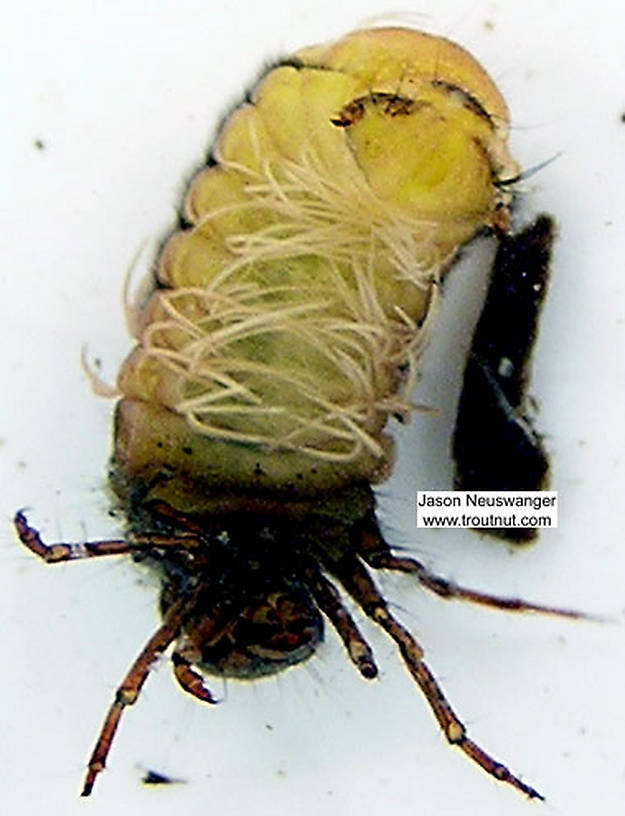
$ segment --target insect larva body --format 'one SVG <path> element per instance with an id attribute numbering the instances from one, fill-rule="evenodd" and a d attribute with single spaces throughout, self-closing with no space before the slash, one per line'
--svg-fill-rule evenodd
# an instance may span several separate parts
<path id="1" fill-rule="evenodd" d="M 425 662 L 422 647 L 393 615 L 369 573 L 380 568 L 408 572 L 433 593 L 492 606 L 578 616 L 570 612 L 468 590 L 436 576 L 413 558 L 395 556 L 379 531 L 371 485 L 385 478 L 392 465 L 392 443 L 385 429 L 390 416 L 407 417 L 414 408 L 410 396 L 437 305 L 439 285 L 461 246 L 486 227 L 502 236 L 508 229 L 511 188 L 520 171 L 507 150 L 507 106 L 489 77 L 469 54 L 450 41 L 404 28 L 358 31 L 333 44 L 306 49 L 269 72 L 223 127 L 211 161 L 192 183 L 184 205 L 185 227 L 172 236 L 161 253 L 153 292 L 137 318 L 136 346 L 120 371 L 110 480 L 128 524 L 125 539 L 81 544 L 45 544 L 20 511 L 14 521 L 23 544 L 48 562 L 126 553 L 157 568 L 162 576 L 161 623 L 119 686 L 90 761 L 82 795 L 89 795 L 107 757 L 123 708 L 135 702 L 156 656 L 173 644 L 173 672 L 182 689 L 204 702 L 214 702 L 203 676 L 211 674 L 252 678 L 280 671 L 311 656 L 323 637 L 323 613 L 364 678 L 378 674 L 373 654 L 344 604 L 336 582 L 395 643 L 408 670 L 421 689 L 447 739 L 492 776 L 535 798 L 541 796 L 470 740 Z"/>
<path id="2" fill-rule="evenodd" d="M 383 430 L 390 415 L 408 415 L 419 356 L 436 303 L 436 287 L 460 247 L 481 228 L 500 222 L 509 193 L 492 183 L 516 174 L 517 168 L 507 151 L 506 105 L 484 72 L 467 53 L 448 41 L 405 29 L 356 32 L 333 47 L 306 49 L 288 63 L 272 70 L 258 85 L 251 99 L 228 118 L 214 150 L 217 163 L 204 169 L 191 184 L 183 211 L 191 226 L 171 236 L 158 265 L 158 288 L 145 308 L 137 347 L 121 371 L 119 385 L 124 396 L 117 413 L 114 483 L 123 492 L 154 483 L 164 466 L 172 475 L 149 491 L 181 510 L 197 509 L 197 494 L 212 495 L 224 489 L 276 492 L 297 498 L 387 476 L 393 449 Z M 191 483 L 193 498 L 188 501 L 183 482 Z"/>

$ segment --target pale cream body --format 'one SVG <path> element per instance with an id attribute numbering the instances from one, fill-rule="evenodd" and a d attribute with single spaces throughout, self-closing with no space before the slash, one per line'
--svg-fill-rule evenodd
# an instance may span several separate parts
<path id="1" fill-rule="evenodd" d="M 159 284 L 141 314 L 136 347 L 120 371 L 112 477 L 115 490 L 124 496 L 137 487 L 183 511 L 200 510 L 215 492 L 237 490 L 306 497 L 362 481 L 379 482 L 389 471 L 393 450 L 384 429 L 390 414 L 409 415 L 418 362 L 435 308 L 438 282 L 458 251 L 480 228 L 502 222 L 508 195 L 492 183 L 519 172 L 507 149 L 507 107 L 490 78 L 466 51 L 446 40 L 406 29 L 379 29 L 353 33 L 335 44 L 304 49 L 292 61 L 269 72 L 254 91 L 252 102 L 239 107 L 224 124 L 215 152 L 217 164 L 202 170 L 192 183 L 183 210 L 192 227 L 175 233 L 162 252 L 158 272 Z"/>

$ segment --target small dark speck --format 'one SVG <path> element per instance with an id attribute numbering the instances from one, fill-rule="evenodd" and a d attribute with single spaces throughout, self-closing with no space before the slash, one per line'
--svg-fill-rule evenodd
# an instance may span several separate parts
<path id="1" fill-rule="evenodd" d="M 193 453 L 193 449 L 191 447 L 187 446 L 186 446 L 184 447 L 183 448 L 183 452 L 188 455 L 190 455 Z"/>
<path id="2" fill-rule="evenodd" d="M 158 441 L 156 444 L 156 447 L 160 449 L 163 448 L 163 443 L 162 441 Z"/>
<path id="3" fill-rule="evenodd" d="M 33 146 L 36 150 L 41 151 L 45 150 L 45 145 L 44 143 L 41 139 L 37 138 L 33 140 Z"/>
<path id="4" fill-rule="evenodd" d="M 485 19 L 483 22 L 483 26 L 486 30 L 490 31 L 494 30 L 495 24 L 493 20 L 491 19 Z"/>
<path id="5" fill-rule="evenodd" d="M 620 116 L 620 121 L 623 123 L 625 123 L 625 112 L 622 112 Z"/>
<path id="6" fill-rule="evenodd" d="M 153 770 L 147 770 L 142 780 L 143 784 L 148 785 L 161 785 L 182 784 L 186 782 L 186 780 L 170 777 Z"/>
<path id="7" fill-rule="evenodd" d="M 265 726 L 266 730 L 271 731 L 273 731 L 273 727 L 270 723 L 266 723 Z"/>

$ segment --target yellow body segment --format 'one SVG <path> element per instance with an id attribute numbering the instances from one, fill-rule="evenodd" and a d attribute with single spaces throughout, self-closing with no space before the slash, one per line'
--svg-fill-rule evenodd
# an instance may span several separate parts
<path id="1" fill-rule="evenodd" d="M 409 394 L 417 377 L 417 363 L 436 304 L 437 283 L 457 252 L 480 228 L 495 223 L 508 195 L 493 182 L 516 175 L 518 168 L 507 152 L 507 107 L 490 78 L 469 54 L 451 42 L 407 29 L 357 31 L 333 45 L 309 48 L 267 74 L 251 97 L 224 125 L 215 150 L 216 164 L 201 171 L 190 186 L 183 211 L 191 226 L 174 234 L 162 253 L 158 271 L 159 285 L 143 311 L 137 346 L 121 369 L 112 479 L 120 494 L 142 485 L 181 510 L 190 509 L 189 486 L 209 492 L 227 486 L 307 495 L 363 480 L 378 481 L 389 472 L 392 448 L 383 430 L 390 414 L 410 414 Z"/>

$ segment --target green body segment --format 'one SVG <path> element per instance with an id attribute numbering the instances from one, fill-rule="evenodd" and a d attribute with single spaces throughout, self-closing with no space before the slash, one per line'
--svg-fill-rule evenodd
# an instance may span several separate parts
<path id="1" fill-rule="evenodd" d="M 481 228 L 494 223 L 506 205 L 506 194 L 492 182 L 514 176 L 517 169 L 507 150 L 507 114 L 504 102 L 486 73 L 465 51 L 448 41 L 405 29 L 381 29 L 354 33 L 334 45 L 307 49 L 268 73 L 252 95 L 226 122 L 215 149 L 216 164 L 203 170 L 192 183 L 184 207 L 190 227 L 174 234 L 164 249 L 158 268 L 159 285 L 142 312 L 136 347 L 120 371 L 112 479 L 120 495 L 136 489 L 154 493 L 182 511 L 189 510 L 194 487 L 208 492 L 225 487 L 307 496 L 362 481 L 379 481 L 387 474 L 392 458 L 391 445 L 383 430 L 390 414 L 410 414 L 409 393 L 417 377 L 417 363 L 435 307 L 438 281 L 460 247 Z"/>

